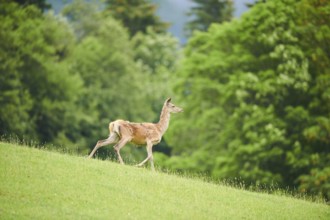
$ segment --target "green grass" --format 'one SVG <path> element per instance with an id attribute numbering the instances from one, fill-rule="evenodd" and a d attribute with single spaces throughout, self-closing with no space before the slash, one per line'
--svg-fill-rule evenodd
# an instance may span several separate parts
<path id="1" fill-rule="evenodd" d="M 314 203 L 285 196 L 278 196 L 251 192 L 205 182 L 195 179 L 189 179 L 179 176 L 166 174 L 128 166 L 123 166 L 109 161 L 91 160 L 81 157 L 73 156 L 4 143 L 0 143 L 0 219 L 291 219 L 330 219 L 330 207 L 321 203 Z"/>

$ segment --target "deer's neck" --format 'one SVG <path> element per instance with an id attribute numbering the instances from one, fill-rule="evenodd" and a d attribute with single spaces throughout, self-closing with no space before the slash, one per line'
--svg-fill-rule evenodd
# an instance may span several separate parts
<path id="1" fill-rule="evenodd" d="M 169 125 L 170 117 L 170 113 L 167 109 L 165 105 L 162 110 L 160 115 L 160 119 L 158 123 L 157 122 L 157 126 L 162 135 L 165 133 Z"/>

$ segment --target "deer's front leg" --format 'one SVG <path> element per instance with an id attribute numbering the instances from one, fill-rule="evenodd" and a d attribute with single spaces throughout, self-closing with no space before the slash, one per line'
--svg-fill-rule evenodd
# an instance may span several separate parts
<path id="1" fill-rule="evenodd" d="M 155 170 L 154 165 L 153 158 L 152 149 L 153 145 L 151 141 L 147 141 L 147 151 L 148 155 L 146 159 L 136 166 L 140 166 L 139 167 L 144 165 L 149 159 L 150 161 L 151 169 L 154 171 Z"/>

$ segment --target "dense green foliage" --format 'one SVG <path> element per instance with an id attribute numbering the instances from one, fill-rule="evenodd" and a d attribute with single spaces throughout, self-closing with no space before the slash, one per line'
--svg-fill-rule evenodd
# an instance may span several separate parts
<path id="1" fill-rule="evenodd" d="M 188 179 L 181 176 L 165 174 L 113 163 L 109 161 L 89 160 L 85 158 L 61 154 L 3 143 L 0 143 L 0 200 L 1 206 L 0 219 L 126 219 L 260 219 L 327 219 L 330 214 L 330 209 L 323 203 L 314 203 L 281 195 L 272 195 L 250 192 L 228 186 L 212 184 L 198 180 Z"/>
<path id="2" fill-rule="evenodd" d="M 174 169 L 189 170 L 193 172 L 205 172 L 215 178 L 230 178 L 238 176 L 248 184 L 277 184 L 281 186 L 299 186 L 300 191 L 312 191 L 330 198 L 330 157 L 330 129 L 329 50 L 330 31 L 329 26 L 329 4 L 324 1 L 306 1 L 284 0 L 256 4 L 253 8 L 240 19 L 221 25 L 212 25 L 207 33 L 197 33 L 189 42 L 185 50 L 185 60 L 177 76 L 181 78 L 175 90 L 182 95 L 180 103 L 184 103 L 185 115 L 173 122 L 169 138 L 174 147 L 174 157 L 166 161 L 166 165 Z"/>
<path id="3" fill-rule="evenodd" d="M 177 39 L 165 32 L 167 26 L 155 14 L 155 6 L 148 1 L 105 1 L 105 7 L 95 4 L 77 0 L 65 7 L 59 16 L 51 12 L 43 13 L 45 1 L 0 1 L 0 135 L 61 146 L 77 150 L 81 154 L 87 154 L 97 140 L 105 138 L 108 134 L 108 122 L 118 118 L 134 121 L 157 121 L 164 98 L 173 95 L 177 105 L 184 108 L 184 113 L 172 118 L 170 127 L 161 144 L 153 149 L 163 151 L 155 156 L 156 163 L 167 169 L 196 173 L 203 173 L 215 179 L 226 179 L 239 178 L 249 186 L 261 184 L 292 188 L 330 198 L 330 23 L 330 3 L 324 0 L 278 0 L 258 1 L 242 18 L 229 21 L 232 10 L 231 1 L 194 1 L 199 3 L 193 11 L 198 26 L 202 32 L 195 32 L 185 47 L 181 58 Z M 99 152 L 106 158 L 109 148 L 103 148 Z M 131 154 L 135 155 L 131 148 L 123 148 Z"/>
<path id="4" fill-rule="evenodd" d="M 50 144 L 70 146 L 79 149 L 82 153 L 86 153 L 98 139 L 102 139 L 108 135 L 108 123 L 117 118 L 140 121 L 157 120 L 161 105 L 168 94 L 170 86 L 165 87 L 156 77 L 163 77 L 167 82 L 176 65 L 178 41 L 169 35 L 164 33 L 157 34 L 150 30 L 148 36 L 141 33 L 137 34 L 134 40 L 130 40 L 129 35 L 119 22 L 93 5 L 79 1 L 75 1 L 63 10 L 63 16 L 45 15 L 32 5 L 23 7 L 13 3 L 1 4 L 1 33 L 0 40 L 1 62 L 0 69 L 1 73 L 0 84 L 1 91 L 0 102 L 1 106 L 0 113 L 0 135 L 17 135 L 20 139 L 33 140 Z M 157 108 L 148 103 L 154 103 Z M 158 55 L 161 50 L 162 54 Z"/>

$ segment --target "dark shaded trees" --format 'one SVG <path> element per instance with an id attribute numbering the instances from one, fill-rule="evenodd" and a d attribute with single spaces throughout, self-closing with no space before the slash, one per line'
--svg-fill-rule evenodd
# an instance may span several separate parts
<path id="1" fill-rule="evenodd" d="M 0 46 L 1 54 L 1 63 L 0 67 L 1 77 L 1 96 L 0 101 L 2 106 L 1 123 L 1 134 L 14 134 L 27 139 L 36 139 L 42 142 L 52 142 L 61 135 L 66 136 L 65 132 L 66 128 L 74 114 L 75 100 L 80 95 L 81 82 L 79 76 L 70 72 L 68 67 L 63 61 L 69 54 L 74 40 L 73 36 L 66 24 L 57 20 L 51 16 L 44 16 L 36 7 L 32 6 L 21 7 L 15 3 L 6 3 L 1 5 L 1 42 Z"/>

